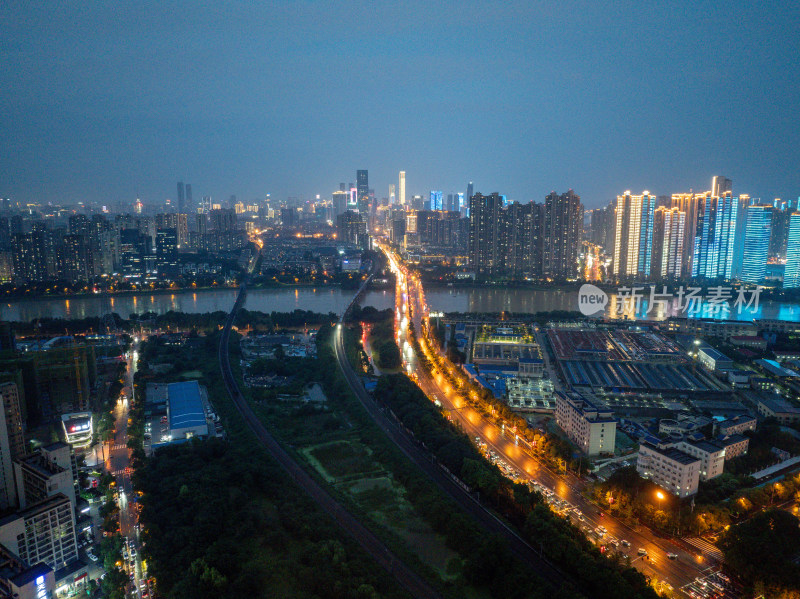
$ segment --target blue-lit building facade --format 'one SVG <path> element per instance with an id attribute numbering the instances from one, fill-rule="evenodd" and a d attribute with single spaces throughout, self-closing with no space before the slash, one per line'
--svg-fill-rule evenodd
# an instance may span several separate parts
<path id="1" fill-rule="evenodd" d="M 733 277 L 734 253 L 738 221 L 741 210 L 740 198 L 728 192 L 720 197 L 715 197 L 709 193 L 700 198 L 697 214 L 697 223 L 695 231 L 693 259 L 691 277 L 714 279 L 719 278 L 729 279 Z"/>
<path id="2" fill-rule="evenodd" d="M 766 274 L 766 267 L 768 259 L 772 224 L 772 214 L 773 208 L 770 206 L 755 205 L 747 206 L 743 212 L 745 229 L 741 281 L 756 284 L 762 282 Z"/>
<path id="3" fill-rule="evenodd" d="M 430 210 L 436 211 L 440 211 L 444 209 L 443 202 L 443 192 L 440 190 L 430 190 Z"/>
<path id="4" fill-rule="evenodd" d="M 800 211 L 796 211 L 790 214 L 786 254 L 786 260 L 783 283 L 783 287 L 786 289 L 800 288 Z"/>

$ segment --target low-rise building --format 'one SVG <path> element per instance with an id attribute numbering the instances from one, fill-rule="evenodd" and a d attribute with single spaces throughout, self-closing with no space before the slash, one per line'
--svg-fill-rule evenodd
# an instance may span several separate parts
<path id="1" fill-rule="evenodd" d="M 768 373 L 776 377 L 783 379 L 794 379 L 795 381 L 800 380 L 800 374 L 790 369 L 784 367 L 774 360 L 764 359 L 759 359 L 754 362 Z"/>
<path id="2" fill-rule="evenodd" d="M 710 480 L 722 474 L 724 469 L 725 455 L 725 448 L 708 441 L 703 440 L 695 442 L 683 441 L 676 444 L 677 449 L 689 455 L 700 459 L 701 463 L 699 476 L 699 480 L 703 481 Z"/>
<path id="3" fill-rule="evenodd" d="M 698 361 L 708 370 L 712 372 L 723 370 L 727 370 L 733 368 L 733 360 L 723 354 L 717 350 L 709 346 L 701 346 L 698 351 Z"/>
<path id="4" fill-rule="evenodd" d="M 701 460 L 671 446 L 661 446 L 645 442 L 640 445 L 637 461 L 637 470 L 641 476 L 651 480 L 662 488 L 678 497 L 688 497 L 697 493 L 701 467 Z"/>
<path id="5" fill-rule="evenodd" d="M 725 436 L 737 434 L 742 434 L 747 431 L 755 431 L 757 424 L 757 418 L 747 415 L 738 415 L 720 422 L 716 426 L 716 432 L 718 435 Z"/>
<path id="6" fill-rule="evenodd" d="M 208 423 L 201 395 L 201 388 L 197 380 L 179 383 L 172 383 L 168 385 L 167 415 L 170 433 L 173 440 L 192 437 L 207 437 L 209 433 Z"/>
<path id="7" fill-rule="evenodd" d="M 757 402 L 757 407 L 759 414 L 766 418 L 774 417 L 783 425 L 789 424 L 800 421 L 800 409 L 791 404 L 786 400 L 776 397 L 775 399 L 759 398 Z"/>
<path id="8" fill-rule="evenodd" d="M 772 379 L 765 377 L 750 377 L 750 385 L 752 389 L 759 391 L 771 391 L 774 387 L 774 383 Z"/>
<path id="9" fill-rule="evenodd" d="M 31 566 L 0 544 L 0 599 L 49 599 L 55 596 L 55 578 L 53 569 L 42 562 Z"/>
<path id="10" fill-rule="evenodd" d="M 755 335 L 737 335 L 730 338 L 730 343 L 735 346 L 740 347 L 746 347 L 752 349 L 763 351 L 767 350 L 767 340 L 761 336 Z"/>
<path id="11" fill-rule="evenodd" d="M 749 438 L 739 433 L 737 433 L 721 436 L 712 442 L 717 444 L 725 449 L 725 461 L 728 461 L 734 458 L 746 454 L 749 448 Z"/>
<path id="12" fill-rule="evenodd" d="M 754 323 L 745 321 L 680 317 L 669 317 L 664 325 L 668 331 L 704 337 L 717 337 L 725 339 L 729 339 L 734 336 L 752 336 L 758 333 L 758 329 Z"/>
<path id="13" fill-rule="evenodd" d="M 527 412 L 549 413 L 554 414 L 556 405 L 556 401 L 553 384 L 549 379 L 513 377 L 506 381 L 506 399 L 508 404 L 512 409 Z"/>
<path id="14" fill-rule="evenodd" d="M 603 453 L 613 453 L 615 448 L 616 422 L 610 410 L 601 410 L 585 399 L 577 395 L 573 397 L 560 392 L 556 392 L 556 407 L 555 414 L 557 423 L 572 441 L 587 455 L 597 455 Z"/>
<path id="15" fill-rule="evenodd" d="M 752 373 L 749 371 L 735 368 L 724 371 L 728 383 L 734 388 L 739 387 L 746 386 L 749 384 Z"/>

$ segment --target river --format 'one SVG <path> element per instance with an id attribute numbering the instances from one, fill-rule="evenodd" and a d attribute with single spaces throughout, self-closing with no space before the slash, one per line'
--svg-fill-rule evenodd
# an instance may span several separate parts
<path id="1" fill-rule="evenodd" d="M 228 312 L 234 304 L 238 290 L 231 288 L 222 289 L 104 296 L 76 296 L 69 298 L 51 298 L 0 303 L 0 320 L 15 321 L 27 321 L 46 317 L 72 319 L 101 316 L 110 313 L 116 313 L 125 318 L 135 313 L 153 312 L 161 314 L 171 311 L 191 313 L 204 313 L 218 311 Z M 341 313 L 356 292 L 337 288 L 272 288 L 248 290 L 244 307 L 250 310 L 266 312 L 289 312 L 300 309 L 323 313 L 332 312 Z M 393 292 L 369 291 L 361 305 L 371 305 L 379 309 L 392 308 L 394 303 Z"/>
<path id="2" fill-rule="evenodd" d="M 78 296 L 70 298 L 53 298 L 0 303 L 0 320 L 27 321 L 42 317 L 82 318 L 115 312 L 126 318 L 133 313 L 179 311 L 190 313 L 229 311 L 235 300 L 237 289 L 218 289 L 167 293 L 138 294 L 110 296 Z M 447 288 L 430 288 L 426 293 L 430 310 L 446 312 L 494 312 L 533 313 L 542 311 L 565 310 L 578 310 L 578 291 L 493 288 L 480 287 L 459 289 Z M 296 309 L 340 313 L 351 299 L 353 292 L 334 288 L 273 288 L 249 290 L 245 305 L 247 309 L 265 312 L 288 312 Z M 750 320 L 754 318 L 773 318 L 796 321 L 800 320 L 800 305 L 782 302 L 760 301 L 758 309 L 738 310 L 730 309 L 713 313 L 710 304 L 704 303 L 699 312 L 691 316 Z M 646 300 L 636 312 L 638 317 L 660 319 L 670 315 L 682 315 L 675 300 L 648 313 Z M 392 308 L 394 304 L 392 291 L 369 291 L 361 303 L 380 309 Z M 616 314 L 615 299 L 612 295 L 604 314 L 613 318 Z M 625 313 L 630 317 L 634 311 L 628 308 Z"/>

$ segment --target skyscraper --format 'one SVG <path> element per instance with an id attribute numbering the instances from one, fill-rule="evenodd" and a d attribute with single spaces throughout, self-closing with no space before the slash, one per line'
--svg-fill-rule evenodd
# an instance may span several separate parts
<path id="1" fill-rule="evenodd" d="M 399 203 L 405 207 L 406 201 L 406 189 L 405 185 L 406 173 L 405 171 L 399 171 L 399 184 L 398 188 L 399 196 Z"/>
<path id="2" fill-rule="evenodd" d="M 744 212 L 745 220 L 745 233 L 741 281 L 756 284 L 763 282 L 766 272 L 766 266 L 768 258 L 773 208 L 770 206 L 755 205 L 747 206 Z"/>
<path id="3" fill-rule="evenodd" d="M 468 254 L 470 263 L 475 270 L 492 274 L 496 273 L 502 268 L 500 243 L 502 226 L 501 221 L 501 198 L 497 192 L 487 196 L 477 193 L 470 198 L 470 224 L 468 248 Z"/>
<path id="4" fill-rule="evenodd" d="M 396 202 L 395 184 L 390 184 L 389 187 L 389 204 L 393 206 Z"/>
<path id="5" fill-rule="evenodd" d="M 333 192 L 332 196 L 334 223 L 338 216 L 344 213 L 347 209 L 348 200 L 349 196 L 348 192 L 342 190 L 338 190 Z"/>
<path id="6" fill-rule="evenodd" d="M 465 201 L 466 201 L 467 205 L 469 205 L 470 200 L 474 192 L 474 188 L 473 183 L 474 182 L 470 181 L 467 186 L 467 193 Z"/>
<path id="7" fill-rule="evenodd" d="M 439 190 L 430 190 L 430 210 L 439 211 L 443 210 L 443 192 Z"/>
<path id="8" fill-rule="evenodd" d="M 623 195 L 617 197 L 615 216 L 614 249 L 613 254 L 613 272 L 617 277 L 634 276 L 649 277 L 651 269 L 653 230 L 656 197 L 645 190 L 642 195 L 632 195 L 630 191 L 626 191 Z"/>
<path id="9" fill-rule="evenodd" d="M 185 205 L 185 191 L 183 182 L 179 181 L 177 184 L 177 208 L 179 213 L 184 213 Z"/>
<path id="10" fill-rule="evenodd" d="M 734 198 L 729 190 L 722 196 L 715 196 L 710 193 L 701 195 L 698 203 L 691 276 L 710 279 L 719 278 L 730 279 L 734 273 L 734 251 L 736 246 L 737 228 L 742 198 Z M 715 186 L 719 187 L 719 183 L 715 182 Z"/>
<path id="11" fill-rule="evenodd" d="M 800 211 L 796 211 L 791 213 L 789 220 L 788 234 L 787 238 L 786 261 L 783 283 L 783 289 L 789 289 L 800 288 Z"/>
<path id="12" fill-rule="evenodd" d="M 682 258 L 682 274 L 685 276 L 691 275 L 694 250 L 694 243 L 697 219 L 698 206 L 703 194 L 696 194 L 691 193 L 683 193 L 673 194 L 671 200 L 671 207 L 676 208 L 685 214 L 685 222 Z"/>
<path id="13" fill-rule="evenodd" d="M 720 176 L 713 176 L 712 180 L 711 195 L 715 197 L 721 197 L 728 193 L 732 193 L 732 181 L 726 177 Z"/>
<path id="14" fill-rule="evenodd" d="M 552 191 L 545 199 L 544 242 L 543 273 L 544 277 L 559 278 L 574 278 L 578 273 L 578 255 L 582 239 L 583 223 L 583 206 L 580 201 L 580 197 L 571 190 L 560 195 Z"/>
<path id="15" fill-rule="evenodd" d="M 583 223 L 583 206 L 580 201 L 580 197 L 571 190 L 560 195 L 553 191 L 545 199 L 544 242 L 543 273 L 544 277 L 559 278 L 574 278 L 578 273 L 578 255 L 582 239 Z"/>
<path id="16" fill-rule="evenodd" d="M 358 211 L 362 214 L 366 215 L 368 213 L 370 201 L 369 195 L 368 172 L 367 170 L 357 170 L 357 199 Z"/>
<path id="17" fill-rule="evenodd" d="M 792 213 L 791 201 L 783 200 L 776 198 L 773 203 L 774 210 L 772 216 L 772 230 L 769 253 L 770 258 L 775 258 L 782 262 L 786 257 L 787 243 L 790 217 Z"/>
<path id="18" fill-rule="evenodd" d="M 680 278 L 682 273 L 683 255 L 683 246 L 685 238 L 685 228 L 686 214 L 676 208 L 669 209 L 664 207 L 660 207 L 655 210 L 654 219 L 652 249 L 651 276 L 659 279 L 668 278 Z"/>

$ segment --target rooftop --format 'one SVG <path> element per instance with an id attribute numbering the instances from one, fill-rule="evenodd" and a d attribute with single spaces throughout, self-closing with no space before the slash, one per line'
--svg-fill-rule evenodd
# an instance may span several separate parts
<path id="1" fill-rule="evenodd" d="M 168 393 L 170 429 L 178 429 L 206 425 L 207 423 L 203 406 L 200 396 L 200 390 L 198 381 L 189 381 L 178 383 L 171 383 L 168 387 Z"/>
<path id="2" fill-rule="evenodd" d="M 785 400 L 780 398 L 772 399 L 761 399 L 757 400 L 768 409 L 773 412 L 780 413 L 800 413 L 800 408 L 795 407 L 794 405 Z"/>
<path id="3" fill-rule="evenodd" d="M 663 448 L 645 442 L 645 445 L 651 450 L 665 457 L 681 464 L 688 465 L 696 462 L 700 462 L 699 458 L 691 456 L 673 447 Z"/>

